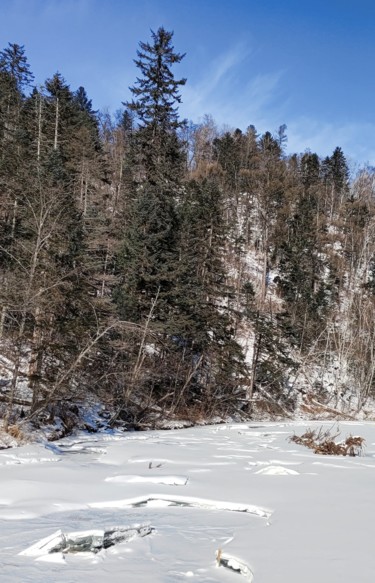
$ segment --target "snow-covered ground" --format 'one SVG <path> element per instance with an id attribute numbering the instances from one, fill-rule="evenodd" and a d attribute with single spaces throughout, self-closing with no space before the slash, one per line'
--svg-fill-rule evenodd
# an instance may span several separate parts
<path id="1" fill-rule="evenodd" d="M 374 539 L 375 425 L 363 422 L 340 422 L 342 438 L 350 434 L 364 436 L 367 445 L 362 456 L 357 458 L 320 456 L 287 440 L 290 435 L 303 433 L 307 427 L 320 427 L 322 423 L 254 423 L 140 433 L 96 435 L 84 434 L 47 445 L 36 444 L 0 451 L 0 583 L 79 583 L 87 582 L 176 583 L 190 580 L 199 582 L 310 583 L 374 582 L 375 568 Z M 80 539 L 99 552 L 68 553 Z M 110 537 L 112 542 L 99 550 Z"/>

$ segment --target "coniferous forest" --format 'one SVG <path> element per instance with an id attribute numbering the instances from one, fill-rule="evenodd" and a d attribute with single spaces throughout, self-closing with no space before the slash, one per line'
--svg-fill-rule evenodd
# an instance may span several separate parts
<path id="1" fill-rule="evenodd" d="M 22 421 L 51 422 L 58 415 L 67 430 L 82 406 L 101 403 L 110 416 L 110 422 L 137 428 L 157 426 L 173 418 L 196 422 L 234 416 L 313 414 L 341 410 L 351 416 L 369 407 L 375 386 L 375 174 L 372 168 L 364 168 L 351 177 L 344 153 L 339 146 L 324 160 L 311 151 L 286 155 L 286 125 L 260 135 L 250 121 L 247 129 L 220 130 L 209 115 L 197 124 L 180 118 L 181 88 L 187 81 L 178 77 L 178 63 L 185 57 L 174 50 L 172 33 L 160 27 L 147 42 L 140 42 L 135 61 L 139 73 L 131 88 L 131 100 L 123 103 L 115 116 L 95 111 L 83 86 L 73 91 L 60 72 L 36 86 L 23 46 L 11 43 L 0 54 L 0 362 L 3 379 L 0 389 L 0 412 L 5 428 Z"/>

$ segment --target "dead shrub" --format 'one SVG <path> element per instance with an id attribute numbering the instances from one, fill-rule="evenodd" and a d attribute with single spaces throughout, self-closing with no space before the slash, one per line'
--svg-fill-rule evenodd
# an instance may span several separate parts
<path id="1" fill-rule="evenodd" d="M 294 435 L 287 439 L 292 442 L 306 447 L 313 450 L 315 454 L 330 455 L 338 455 L 355 457 L 362 454 L 365 441 L 363 437 L 349 435 L 344 441 L 336 441 L 340 434 L 338 428 L 334 434 L 331 429 L 324 430 L 322 427 L 318 430 L 313 430 L 309 428 L 302 436 Z"/>
<path id="2" fill-rule="evenodd" d="M 7 433 L 12 437 L 18 441 L 23 441 L 24 439 L 24 435 L 19 426 L 15 424 L 13 425 L 9 425 L 7 429 Z"/>

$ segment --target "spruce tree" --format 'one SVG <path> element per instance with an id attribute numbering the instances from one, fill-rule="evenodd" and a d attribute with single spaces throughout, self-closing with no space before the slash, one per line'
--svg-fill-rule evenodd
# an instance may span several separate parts
<path id="1" fill-rule="evenodd" d="M 181 336 L 184 342 L 184 370 L 191 370 L 193 362 L 195 369 L 188 390 L 184 396 L 185 402 L 194 405 L 199 403 L 202 411 L 216 411 L 230 410 L 240 393 L 235 394 L 243 380 L 244 366 L 241 350 L 235 338 L 235 315 L 231 307 L 233 291 L 229 283 L 224 260 L 228 233 L 223 212 L 224 195 L 219 183 L 218 176 L 213 175 L 200 181 L 191 181 L 187 186 L 186 196 L 180 210 L 181 221 L 180 270 L 177 289 L 177 297 L 181 318 Z"/>
<path id="2" fill-rule="evenodd" d="M 321 200 L 322 183 L 320 176 L 320 162 L 316 154 L 305 153 L 300 160 L 299 179 L 285 223 L 286 229 L 278 242 L 277 253 L 279 274 L 275 280 L 285 303 L 284 324 L 290 331 L 290 342 L 295 344 L 303 351 L 314 341 L 321 332 L 330 307 L 334 291 L 331 273 L 331 267 L 327 254 L 323 253 L 326 229 L 326 222 Z"/>
<path id="3" fill-rule="evenodd" d="M 0 289 L 0 339 L 6 325 L 10 323 L 8 304 L 10 303 L 14 278 L 12 272 L 16 263 L 13 251 L 14 242 L 18 235 L 20 227 L 20 199 L 25 187 L 20 175 L 23 165 L 28 162 L 24 156 L 23 145 L 24 133 L 22 125 L 22 111 L 24 103 L 24 89 L 31 84 L 33 77 L 25 54 L 24 47 L 16 44 L 9 43 L 8 47 L 0 52 L 0 192 Z"/>
<path id="4" fill-rule="evenodd" d="M 34 90 L 28 99 L 23 98 L 19 119 L 20 129 L 17 146 L 20 162 L 17 171 L 17 187 L 14 181 L 11 189 L 16 205 L 10 223 L 10 263 L 7 276 L 6 296 L 3 301 L 3 325 L 13 350 L 14 370 L 8 417 L 16 398 L 21 359 L 27 354 L 29 386 L 31 390 L 33 410 L 70 398 L 74 378 L 77 387 L 78 368 L 73 365 L 83 347 L 97 327 L 99 321 L 88 283 L 87 271 L 84 265 L 86 247 L 84 226 L 75 187 L 84 149 L 76 147 L 78 139 L 77 125 L 78 111 L 69 88 L 61 76 L 57 75 L 47 83 L 48 93 Z"/>
<path id="5" fill-rule="evenodd" d="M 148 373 L 142 384 L 168 392 L 175 381 L 174 377 L 176 340 L 180 335 L 178 320 L 178 307 L 175 300 L 179 263 L 177 203 L 182 191 L 182 181 L 184 166 L 183 146 L 178 138 L 178 131 L 182 124 L 179 120 L 177 106 L 181 99 L 178 90 L 186 81 L 174 79 L 171 67 L 181 61 L 184 56 L 176 53 L 172 45 L 173 34 L 160 27 L 157 32 L 152 32 L 152 44 L 141 42 L 135 62 L 141 73 L 132 89 L 133 100 L 125 104 L 129 113 L 134 116 L 130 145 L 131 177 L 128 183 L 130 201 L 122 248 L 117 258 L 117 272 L 122 281 L 114 294 L 120 317 L 137 325 L 136 330 L 144 330 L 138 337 L 139 342 L 133 338 L 129 347 L 130 368 L 132 373 L 127 385 L 132 386 L 140 382 L 138 373 L 140 356 L 144 348 L 144 332 L 157 348 L 152 358 L 148 356 Z M 129 136 L 129 115 L 126 116 L 126 130 Z"/>
<path id="6" fill-rule="evenodd" d="M 322 164 L 321 172 L 325 185 L 326 212 L 331 221 L 337 216 L 340 210 L 340 206 L 348 199 L 349 193 L 349 171 L 346 159 L 342 150 L 340 147 L 336 147 L 331 157 L 326 157 Z"/>
<path id="7" fill-rule="evenodd" d="M 9 77 L 16 88 L 21 91 L 27 86 L 31 84 L 34 78 L 34 77 L 30 70 L 30 66 L 25 55 L 24 45 L 23 47 L 15 43 L 8 43 L 8 47 L 0 52 L 0 71 L 3 75 L 5 72 Z"/>
<path id="8" fill-rule="evenodd" d="M 132 171 L 130 225 L 125 233 L 123 250 L 119 257 L 119 263 L 124 271 L 124 282 L 117 294 L 121 315 L 127 319 L 141 321 L 146 315 L 157 292 L 159 297 L 154 318 L 158 318 L 159 308 L 161 321 L 166 322 L 173 311 L 171 304 L 171 297 L 178 253 L 177 245 L 176 200 L 180 190 L 183 168 L 183 151 L 176 131 L 180 126 L 176 105 L 181 100 L 178 89 L 186 80 L 175 81 L 171 68 L 173 64 L 180 62 L 183 56 L 175 52 L 171 42 L 173 34 L 160 27 L 156 33 L 152 32 L 153 45 L 141 42 L 136 63 L 142 74 L 131 91 L 134 97 L 133 101 L 126 104 L 130 112 L 134 112 L 138 127 L 132 140 Z"/>
<path id="9" fill-rule="evenodd" d="M 162 27 L 155 32 L 151 31 L 153 44 L 141 42 L 135 63 L 142 75 L 130 89 L 134 99 L 124 105 L 134 114 L 139 125 L 137 135 L 139 162 L 142 182 L 148 181 L 150 184 L 170 182 L 178 182 L 181 178 L 183 167 L 183 151 L 179 142 L 177 132 L 184 124 L 179 120 L 178 105 L 182 100 L 178 89 L 186 83 L 186 79 L 176 80 L 171 69 L 173 65 L 180 63 L 185 55 L 176 53 L 172 44 L 173 32 L 168 32 Z"/>

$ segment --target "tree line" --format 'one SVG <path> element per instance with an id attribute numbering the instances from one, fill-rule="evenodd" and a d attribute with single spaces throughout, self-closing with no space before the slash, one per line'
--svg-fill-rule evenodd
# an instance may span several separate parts
<path id="1" fill-rule="evenodd" d="M 366 167 L 351 180 L 344 154 L 339 147 L 325 160 L 312 153 L 285 155 L 286 127 L 260 135 L 252 124 L 246 130 L 220 131 L 209 115 L 198 125 L 179 118 L 178 108 L 185 79 L 176 79 L 172 70 L 183 58 L 172 44 L 173 34 L 160 27 L 147 42 L 140 42 L 135 62 L 140 74 L 131 89 L 132 97 L 115 116 L 95 111 L 83 86 L 73 91 L 59 72 L 36 87 L 23 47 L 12 43 L 0 53 L 0 345 L 10 369 L 9 381 L 0 394 L 0 413 L 6 426 L 23 416 L 36 422 L 78 404 L 99 401 L 110 405 L 113 423 L 124 422 L 137 427 L 175 417 L 195 420 L 235 414 L 250 415 L 257 409 L 293 412 L 302 393 L 323 403 L 327 396 L 327 370 L 337 399 L 345 392 L 359 396 L 358 407 L 364 406 L 374 387 L 374 300 L 375 296 L 374 171 Z M 308 368 L 320 370 L 306 382 L 299 382 Z"/>

